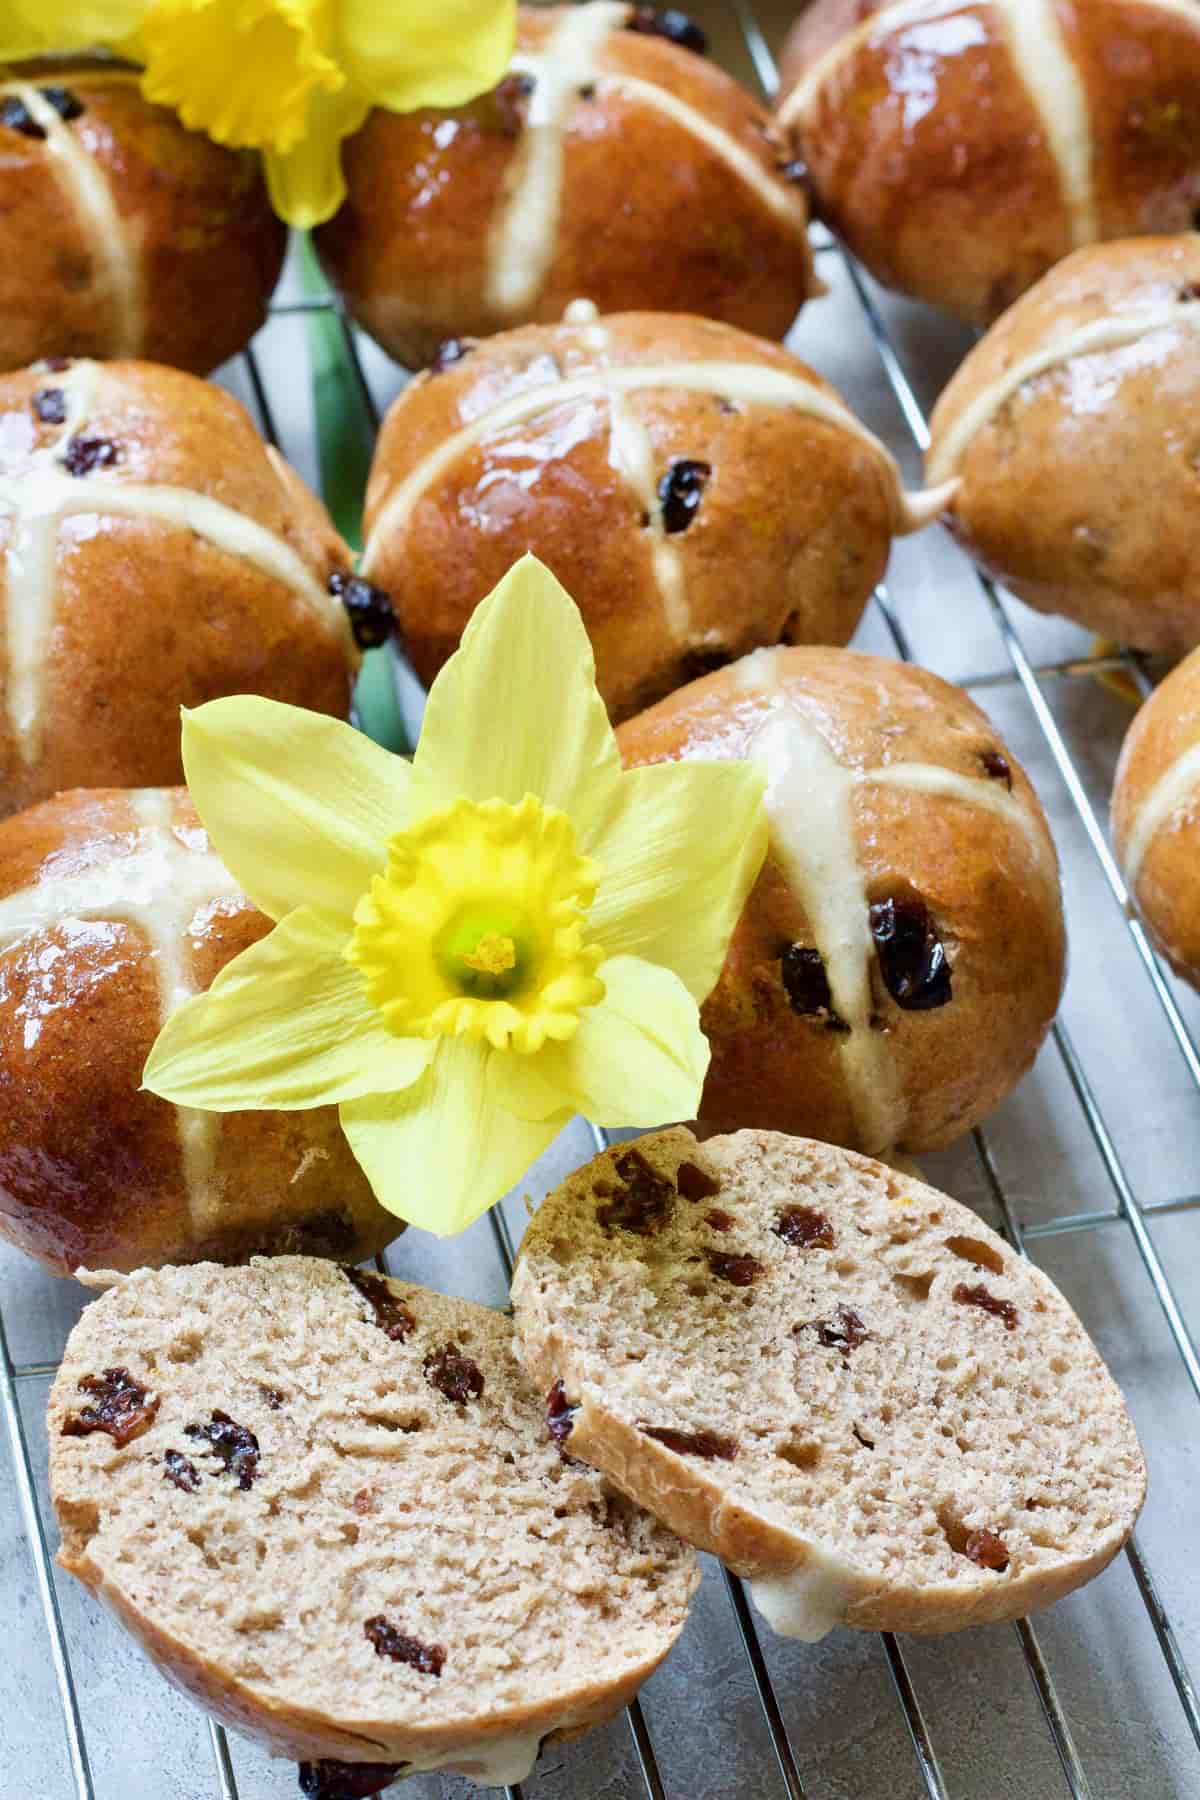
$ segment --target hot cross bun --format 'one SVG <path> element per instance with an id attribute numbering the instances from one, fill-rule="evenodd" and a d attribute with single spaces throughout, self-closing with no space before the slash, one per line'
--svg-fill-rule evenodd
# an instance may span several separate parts
<path id="1" fill-rule="evenodd" d="M 1112 823 L 1116 849 L 1131 895 L 1154 940 L 1179 976 L 1200 988 L 1200 652 L 1196 650 L 1176 667 L 1139 711 L 1123 745 L 1112 798 Z"/>
<path id="2" fill-rule="evenodd" d="M 97 59 L 72 58 L 0 68 L 0 162 L 3 168 L 3 207 L 0 211 L 0 369 L 16 369 L 45 356 L 144 357 L 204 373 L 241 349 L 262 323 L 286 248 L 286 229 L 270 208 L 257 155 L 222 148 L 202 133 L 187 131 L 173 113 L 143 100 L 137 70 Z"/>
<path id="3" fill-rule="evenodd" d="M 960 482 L 949 513 L 952 527 L 973 555 L 1021 598 L 1041 611 L 1063 613 L 1105 636 L 1151 651 L 1187 651 L 1200 639 L 1200 530 L 1196 522 L 1200 372 L 1200 234 L 1090 246 L 1065 260 L 1009 311 L 969 355 L 935 407 L 927 469 L 929 481 Z"/>
<path id="4" fill-rule="evenodd" d="M 411 366 L 425 366 L 443 341 L 559 317 L 570 300 L 586 294 L 604 311 L 646 306 L 711 315 L 767 336 L 782 337 L 815 284 L 808 241 L 806 196 L 771 130 L 768 115 L 736 82 L 686 45 L 698 39 L 676 15 L 604 0 L 585 5 L 520 8 L 517 52 L 499 88 L 463 109 L 400 115 L 377 110 L 344 148 L 348 201 L 315 238 L 323 261 L 357 319 L 392 355 Z"/>
<path id="5" fill-rule="evenodd" d="M 652 312 L 597 318 L 594 309 L 576 302 L 563 325 L 527 327 L 466 347 L 410 384 L 389 412 L 379 440 L 367 496 L 365 573 L 395 595 L 400 626 L 417 671 L 428 682 L 454 650 L 474 608 L 522 553 L 531 549 L 554 570 L 580 605 L 595 648 L 598 686 L 614 718 L 623 718 L 694 677 L 764 643 L 847 641 L 887 563 L 893 532 L 911 529 L 937 508 L 936 497 L 909 502 L 889 453 L 857 421 L 832 388 L 784 349 L 714 321 Z"/>
<path id="6" fill-rule="evenodd" d="M 347 616 L 350 556 L 324 509 L 277 453 L 262 442 L 238 401 L 194 376 L 144 363 L 55 362 L 0 377 L 0 816 L 75 785 L 162 785 L 180 781 L 179 707 L 247 690 L 340 716 L 346 713 L 358 654 Z"/>
<path id="7" fill-rule="evenodd" d="M 939 1149 L 970 1129 L 1001 1101 L 1032 1062 L 1056 1011 L 1064 974 L 1065 942 L 1055 847 L 1031 784 L 982 712 L 961 692 L 927 671 L 843 650 L 795 648 L 759 652 L 693 685 L 621 727 L 618 740 L 627 765 L 693 758 L 754 757 L 766 765 L 772 835 L 769 856 L 735 932 L 720 979 L 701 1016 L 713 1052 L 700 1117 L 724 1130 L 748 1126 L 816 1137 L 875 1155 Z"/>
<path id="8" fill-rule="evenodd" d="M 817 208 L 883 283 L 985 325 L 1071 250 L 1098 240 L 1189 229 L 1200 201 L 1200 8 L 1183 0 L 912 0 L 816 0 L 794 26 L 783 56 L 779 124 L 808 168 Z"/>
<path id="9" fill-rule="evenodd" d="M 402 1227 L 378 1206 L 340 1131 L 335 1108 L 217 1115 L 175 1107 L 140 1089 L 143 1065 L 165 1017 L 192 994 L 204 991 L 227 962 L 271 929 L 212 852 L 185 790 L 72 791 L 0 823 L 0 1234 L 56 1272 L 240 1258 L 259 1251 L 300 1251 L 355 1262 L 381 1249 Z"/>

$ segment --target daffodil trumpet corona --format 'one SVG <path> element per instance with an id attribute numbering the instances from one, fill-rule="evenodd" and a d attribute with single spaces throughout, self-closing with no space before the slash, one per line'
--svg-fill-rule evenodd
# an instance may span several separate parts
<path id="1" fill-rule="evenodd" d="M 262 150 L 272 202 L 282 217 L 298 227 L 310 227 L 332 216 L 346 195 L 340 164 L 340 140 L 360 127 L 373 105 L 400 112 L 461 105 L 498 83 L 512 54 L 515 38 L 516 0 L 406 0 L 400 5 L 368 0 L 9 0 L 0 9 L 0 62 L 99 46 L 144 65 L 142 89 L 146 99 L 175 109 L 185 124 L 229 146 Z"/>
<path id="2" fill-rule="evenodd" d="M 763 773 L 750 763 L 676 762 L 625 771 L 595 682 L 592 650 L 575 604 L 542 564 L 526 556 L 476 610 L 459 649 L 434 682 L 412 764 L 331 719 L 252 696 L 217 700 L 184 715 L 183 754 L 189 788 L 216 851 L 275 928 L 169 1018 L 146 1063 L 145 1087 L 177 1104 L 214 1111 L 337 1105 L 348 1141 L 383 1204 L 405 1220 L 443 1234 L 460 1230 L 512 1187 L 576 1112 L 603 1126 L 652 1126 L 695 1115 L 709 1058 L 698 1009 L 717 981 L 731 935 L 767 850 Z"/>

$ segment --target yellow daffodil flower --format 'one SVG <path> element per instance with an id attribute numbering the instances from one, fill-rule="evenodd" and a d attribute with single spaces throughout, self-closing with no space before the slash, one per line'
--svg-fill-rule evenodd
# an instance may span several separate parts
<path id="1" fill-rule="evenodd" d="M 340 148 L 342 139 L 359 128 L 373 105 L 400 112 L 460 105 L 497 84 L 508 65 L 515 39 L 516 0 L 246 0 L 46 0 L 7 0 L 15 18 L 0 20 L 0 56 L 5 60 L 101 45 L 146 65 L 141 87 L 148 100 L 177 110 L 184 123 L 226 145 L 261 149 L 273 204 L 284 220 L 308 228 L 333 215 L 345 197 Z"/>
<path id="2" fill-rule="evenodd" d="M 709 1057 L 698 1008 L 717 980 L 733 928 L 767 850 L 763 774 L 749 763 L 676 762 L 625 771 L 595 682 L 592 651 L 575 604 L 543 565 L 526 556 L 476 611 L 459 649 L 433 685 L 412 766 L 337 721 L 259 698 L 216 700 L 184 716 L 184 760 L 191 793 L 217 852 L 276 927 L 168 1020 L 145 1067 L 145 1087 L 173 1102 L 215 1111 L 338 1105 L 345 1135 L 383 1205 L 439 1234 L 460 1230 L 515 1184 L 575 1112 L 606 1126 L 650 1126 L 695 1114 Z"/>

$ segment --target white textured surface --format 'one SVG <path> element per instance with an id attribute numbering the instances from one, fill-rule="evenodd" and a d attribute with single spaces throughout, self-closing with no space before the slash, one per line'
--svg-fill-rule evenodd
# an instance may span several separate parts
<path id="1" fill-rule="evenodd" d="M 1072 959 L 1063 1015 L 1135 1193 L 1146 1204 L 1200 1190 L 1200 1102 L 1060 777 L 1021 692 L 1008 685 L 973 690 L 1036 782 L 1063 856 Z M 1200 1412 L 1127 1228 L 1116 1223 L 1030 1244 L 1039 1262 L 1068 1292 L 1127 1391 L 1150 1461 L 1152 1490 L 1138 1536 L 1187 1658 L 1200 1673 L 1200 1535 L 1195 1498 L 1200 1479 Z M 1034 1623 L 1094 1800 L 1196 1800 L 1200 1761 L 1128 1567 L 1123 1559 L 1095 1584 Z M 721 1572 L 712 1564 L 679 1647 L 643 1692 L 643 1708 L 669 1800 L 783 1800 L 786 1794 Z M 1066 1800 L 1069 1792 L 1015 1633 L 1001 1628 L 901 1645 L 952 1800 Z M 918 1800 L 926 1793 L 879 1638 L 838 1630 L 817 1647 L 761 1638 L 807 1800 Z M 100 1800 L 210 1800 L 219 1793 L 204 1717 L 148 1670 L 132 1644 L 72 1580 L 57 1580 Z M 5 1447 L 0 1466 L 0 1800 L 70 1800 L 75 1793 Z M 1051 1048 L 985 1133 L 1018 1219 L 1028 1226 L 1113 1205 L 1113 1190 L 1057 1053 Z M 1004 647 L 967 564 L 936 529 L 896 546 L 888 589 L 917 658 L 950 679 L 1007 669 Z M 912 484 L 919 470 L 853 292 L 834 257 L 820 259 L 831 297 L 808 308 L 793 341 L 894 450 Z M 527 1800 L 644 1800 L 629 1726 L 622 1718 L 576 1744 L 549 1746 L 523 1791 Z M 1052 680 L 1045 692 L 1101 819 L 1129 709 L 1093 679 Z M 50 1360 L 87 1296 L 0 1249 L 0 1292 L 16 1362 Z M 505 1287 L 492 1229 L 484 1220 L 451 1244 L 409 1234 L 389 1255 L 399 1274 L 500 1305 Z M 301 322 L 287 318 L 265 332 L 259 349 L 287 451 L 308 478 L 315 478 Z M 929 406 L 970 341 L 962 329 L 917 306 L 882 302 L 923 404 Z M 1150 1227 L 1194 1332 L 1200 1332 L 1200 1210 L 1155 1218 Z M 926 1176 L 997 1223 L 971 1142 L 922 1161 Z M 295 1772 L 230 1739 L 242 1800 L 296 1800 Z M 1052 663 L 1086 652 L 1086 633 L 1010 607 L 1031 660 Z M 536 1196 L 590 1148 L 586 1131 L 574 1126 L 527 1185 Z M 709 8 L 717 53 L 747 80 L 751 72 L 734 21 Z M 35 1466 L 45 1465 L 40 1422 L 47 1382 L 19 1384 Z M 465 1800 L 466 1783 L 423 1776 L 397 1791 L 413 1800 Z M 369 350 L 365 364 L 381 402 L 398 389 L 402 375 Z M 891 640 L 873 608 L 857 644 L 890 655 Z M 1170 983 L 1193 1030 L 1200 1029 L 1200 999 Z M 520 1197 L 504 1208 L 514 1236 L 520 1235 Z M 243 371 L 234 369 L 229 384 L 249 399 Z"/>

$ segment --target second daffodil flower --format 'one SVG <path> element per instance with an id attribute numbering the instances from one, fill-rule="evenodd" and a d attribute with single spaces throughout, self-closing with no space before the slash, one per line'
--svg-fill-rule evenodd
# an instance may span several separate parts
<path id="1" fill-rule="evenodd" d="M 673 762 L 625 771 L 595 681 L 591 648 L 575 604 L 541 563 L 525 557 L 477 610 L 458 650 L 434 683 L 412 766 L 338 722 L 260 698 L 219 699 L 184 716 L 184 761 L 192 796 L 217 852 L 276 927 L 170 1018 L 146 1063 L 145 1086 L 171 1101 L 212 1111 L 339 1105 L 342 1128 L 381 1202 L 400 1217 L 443 1234 L 460 1230 L 516 1183 L 575 1112 L 606 1126 L 651 1126 L 695 1114 L 709 1057 L 698 1008 L 717 980 L 731 934 L 767 849 L 762 773 L 747 763 Z"/>

